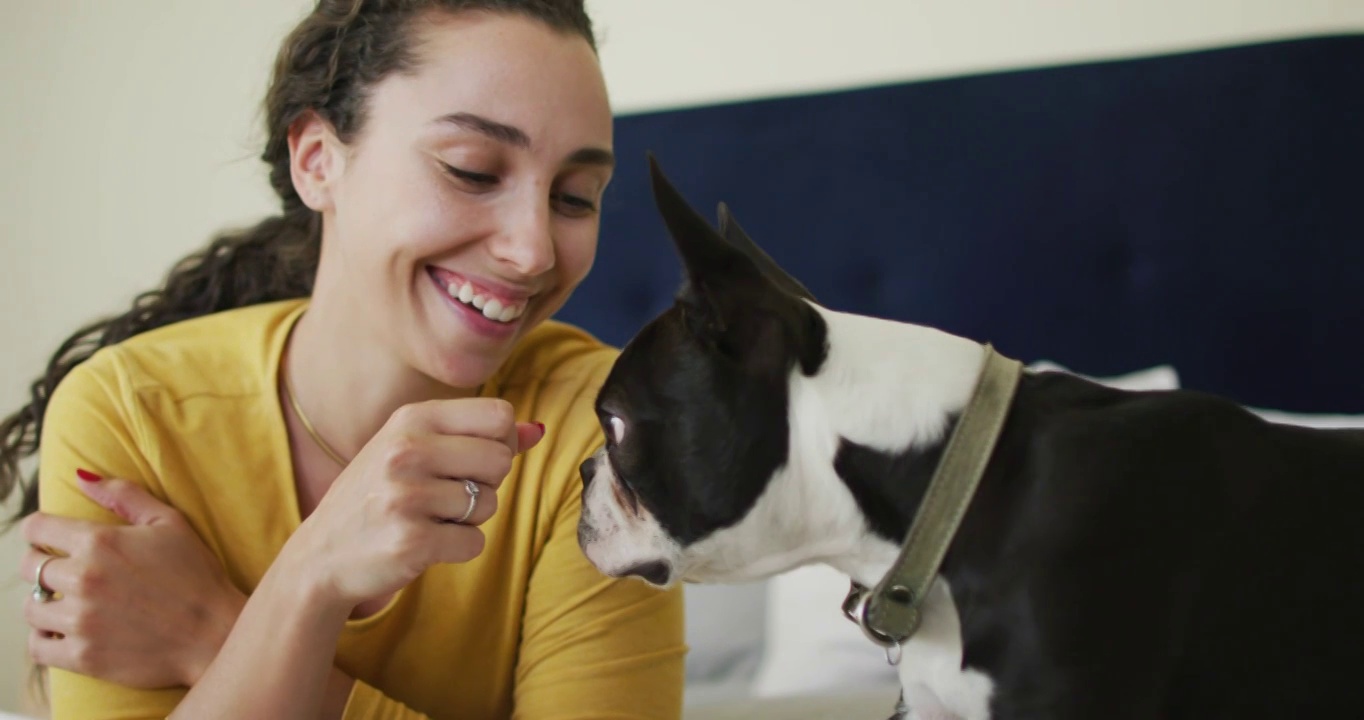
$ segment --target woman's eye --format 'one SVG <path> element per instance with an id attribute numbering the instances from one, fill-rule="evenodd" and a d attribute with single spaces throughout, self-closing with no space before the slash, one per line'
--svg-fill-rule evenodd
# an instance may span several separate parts
<path id="1" fill-rule="evenodd" d="M 498 184 L 498 177 L 494 175 L 467 170 L 446 163 L 442 163 L 445 170 L 449 175 L 463 182 L 482 188 L 489 188 Z"/>
<path id="2" fill-rule="evenodd" d="M 597 208 L 593 201 L 579 196 L 560 192 L 550 194 L 551 199 L 558 207 L 558 211 L 569 217 L 586 217 L 596 212 Z"/>

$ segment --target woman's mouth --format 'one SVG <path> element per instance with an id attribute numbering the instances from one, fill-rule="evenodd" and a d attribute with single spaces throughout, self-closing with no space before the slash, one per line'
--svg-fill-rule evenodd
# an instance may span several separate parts
<path id="1" fill-rule="evenodd" d="M 514 300 L 504 297 L 500 297 L 466 280 L 450 275 L 435 268 L 428 268 L 429 273 L 438 286 L 452 299 L 467 306 L 488 320 L 504 324 L 512 323 L 523 315 L 527 307 L 527 300 Z"/>

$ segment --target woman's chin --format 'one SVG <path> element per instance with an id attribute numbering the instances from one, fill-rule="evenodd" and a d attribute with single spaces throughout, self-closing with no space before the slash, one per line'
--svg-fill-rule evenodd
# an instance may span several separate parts
<path id="1" fill-rule="evenodd" d="M 504 351 L 495 356 L 471 352 L 467 349 L 456 351 L 436 352 L 428 364 L 429 370 L 425 373 L 441 384 L 450 388 L 467 389 L 471 393 L 485 383 L 498 369 L 509 353 Z"/>

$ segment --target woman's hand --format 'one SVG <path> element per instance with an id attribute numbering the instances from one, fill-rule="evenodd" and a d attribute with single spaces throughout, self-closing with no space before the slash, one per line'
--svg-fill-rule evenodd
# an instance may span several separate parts
<path id="1" fill-rule="evenodd" d="M 432 564 L 466 562 L 481 554 L 485 541 L 480 528 L 497 510 L 496 490 L 509 472 L 515 455 L 536 445 L 544 435 L 543 425 L 515 422 L 512 406 L 499 398 L 430 401 L 401 407 L 331 485 L 313 512 L 286 545 L 279 559 L 303 575 L 303 581 L 335 607 L 348 610 L 366 601 L 385 597 L 405 586 Z M 472 498 L 464 480 L 476 482 L 477 498 L 466 519 Z"/>
<path id="2" fill-rule="evenodd" d="M 36 513 L 23 521 L 20 531 L 32 547 L 21 558 L 21 578 L 33 579 L 41 562 L 53 551 L 56 556 L 43 568 L 42 584 L 59 595 L 46 603 L 29 596 L 24 611 L 30 630 L 29 648 L 34 662 L 138 688 L 192 686 L 219 651 L 247 598 L 229 581 L 220 562 L 178 511 L 156 500 L 138 484 L 117 479 L 78 481 L 85 494 L 130 524 L 110 525 Z"/>

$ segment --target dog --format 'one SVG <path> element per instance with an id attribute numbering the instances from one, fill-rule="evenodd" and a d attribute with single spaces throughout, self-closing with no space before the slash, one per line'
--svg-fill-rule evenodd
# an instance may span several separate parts
<path id="1" fill-rule="evenodd" d="M 979 480 L 920 607 L 922 623 L 896 651 L 908 718 L 1010 719 L 1364 718 L 1364 477 L 1364 434 L 1271 424 L 1227 399 L 1189 390 L 1140 392 L 1112 389 L 1068 373 L 1022 371 Z M 811 563 L 826 563 L 863 587 L 875 587 L 895 564 L 948 441 L 978 383 L 989 347 L 930 327 L 838 312 L 822 306 L 748 237 L 722 204 L 717 228 L 690 207 L 649 156 L 655 201 L 685 270 L 676 301 L 625 345 L 595 399 L 605 445 L 584 463 L 579 543 L 587 558 L 606 576 L 635 576 L 652 585 L 749 582 Z"/>

